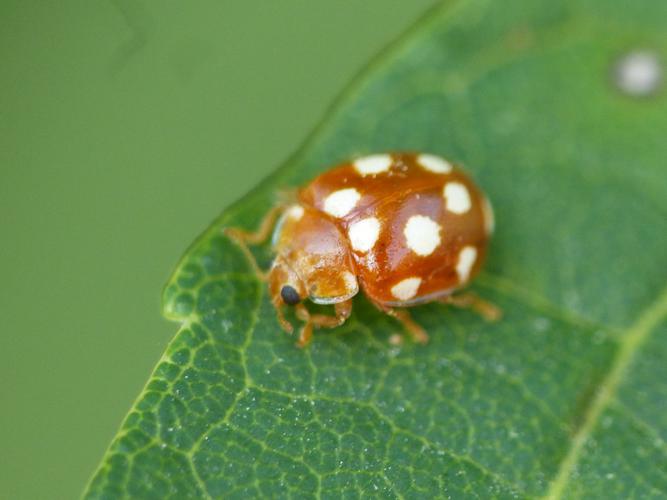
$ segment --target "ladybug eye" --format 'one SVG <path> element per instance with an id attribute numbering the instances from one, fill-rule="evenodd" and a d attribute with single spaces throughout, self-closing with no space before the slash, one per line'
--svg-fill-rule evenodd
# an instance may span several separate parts
<path id="1" fill-rule="evenodd" d="M 293 287 L 289 285 L 282 286 L 281 293 L 281 297 L 285 304 L 290 305 L 295 305 L 299 303 L 301 299 L 297 291 Z"/>

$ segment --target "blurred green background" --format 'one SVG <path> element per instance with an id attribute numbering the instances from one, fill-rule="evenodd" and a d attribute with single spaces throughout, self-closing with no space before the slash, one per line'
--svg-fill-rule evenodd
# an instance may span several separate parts
<path id="1" fill-rule="evenodd" d="M 253 2 L 224 0 L 187 2 L 118 0 L 105 2 L 60 2 L 4 1 L 0 7 L 0 256 L 2 333 L 0 339 L 1 456 L 0 499 L 77 498 L 176 327 L 160 317 L 160 289 L 184 249 L 215 215 L 261 180 L 296 149 L 346 83 L 378 51 L 413 22 L 434 0 L 356 0 Z"/>

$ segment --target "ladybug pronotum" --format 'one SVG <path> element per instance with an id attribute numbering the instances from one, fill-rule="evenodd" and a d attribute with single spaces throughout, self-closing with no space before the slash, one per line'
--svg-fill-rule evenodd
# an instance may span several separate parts
<path id="1" fill-rule="evenodd" d="M 466 174 L 442 158 L 429 154 L 393 153 L 367 156 L 335 167 L 319 176 L 299 191 L 294 202 L 275 207 L 268 213 L 257 232 L 251 233 L 228 227 L 225 232 L 238 243 L 259 275 L 268 281 L 270 295 L 282 327 L 290 333 L 293 327 L 282 315 L 283 306 L 294 306 L 297 317 L 304 322 L 297 345 L 304 346 L 310 341 L 313 327 L 334 327 L 344 323 L 352 312 L 352 298 L 361 290 L 376 307 L 399 320 L 416 341 L 427 342 L 428 336 L 404 308 L 435 301 L 473 308 L 489 320 L 499 316 L 499 309 L 470 293 L 453 295 L 477 274 L 484 260 L 494 225 L 492 208 L 487 198 Z M 267 238 L 278 217 L 273 234 L 274 261 L 268 273 L 262 273 L 246 245 L 259 243 Z M 302 302 L 307 297 L 315 304 L 334 304 L 335 316 L 311 314 Z"/>

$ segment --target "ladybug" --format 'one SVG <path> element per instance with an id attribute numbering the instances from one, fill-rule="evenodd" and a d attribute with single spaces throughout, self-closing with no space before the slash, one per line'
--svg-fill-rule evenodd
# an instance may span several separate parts
<path id="1" fill-rule="evenodd" d="M 352 312 L 352 299 L 361 290 L 377 308 L 399 320 L 416 341 L 426 343 L 428 335 L 411 317 L 405 307 L 436 301 L 475 309 L 489 320 L 499 317 L 498 308 L 472 294 L 453 295 L 478 273 L 486 255 L 488 242 L 494 228 L 493 212 L 487 197 L 464 172 L 443 158 L 430 154 L 404 153 L 386 153 L 361 157 L 330 169 L 299 190 L 293 202 L 276 206 L 267 215 L 257 231 L 252 233 L 236 228 L 227 228 L 226 233 L 239 244 L 260 277 L 266 281 L 282 328 L 291 333 L 293 327 L 283 316 L 283 306 L 294 306 L 297 317 L 304 322 L 297 345 L 304 346 L 310 341 L 313 327 L 335 327 L 344 323 Z M 274 225 L 272 244 L 275 258 L 268 274 L 259 269 L 247 245 L 260 243 L 267 239 Z M 334 305 L 335 315 L 311 314 L 303 303 L 306 297 L 316 304 Z"/>

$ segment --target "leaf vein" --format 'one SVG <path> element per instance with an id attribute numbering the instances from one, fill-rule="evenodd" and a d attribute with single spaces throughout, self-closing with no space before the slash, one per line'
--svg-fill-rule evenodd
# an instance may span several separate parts
<path id="1" fill-rule="evenodd" d="M 603 380 L 592 402 L 588 407 L 581 425 L 573 438 L 572 445 L 564 457 L 557 473 L 546 492 L 545 499 L 556 500 L 562 497 L 572 474 L 579 460 L 584 448 L 602 413 L 613 401 L 624 374 L 632 362 L 636 351 L 646 340 L 661 320 L 667 317 L 667 286 L 654 302 L 639 315 L 637 321 L 628 329 L 606 376 Z"/>

